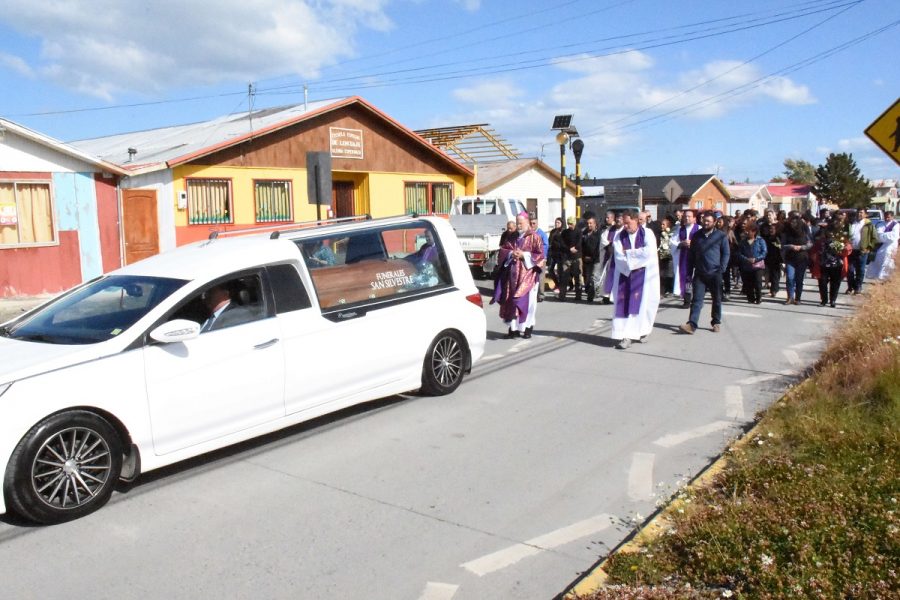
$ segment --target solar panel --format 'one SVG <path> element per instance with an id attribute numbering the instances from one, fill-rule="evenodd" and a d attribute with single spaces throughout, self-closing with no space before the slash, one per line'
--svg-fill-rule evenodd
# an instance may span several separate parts
<path id="1" fill-rule="evenodd" d="M 551 129 L 556 130 L 564 130 L 570 127 L 573 115 L 559 115 L 555 116 Z"/>

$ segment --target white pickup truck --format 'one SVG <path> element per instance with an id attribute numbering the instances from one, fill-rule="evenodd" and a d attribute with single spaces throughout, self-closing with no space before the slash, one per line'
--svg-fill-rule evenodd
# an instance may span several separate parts
<path id="1" fill-rule="evenodd" d="M 523 203 L 517 200 L 492 197 L 466 196 L 455 198 L 452 204 L 449 219 L 451 225 L 454 229 L 470 266 L 474 269 L 480 269 L 484 275 L 490 275 L 496 267 L 501 234 L 505 228 L 508 221 L 515 220 L 517 214 L 526 211 Z"/>

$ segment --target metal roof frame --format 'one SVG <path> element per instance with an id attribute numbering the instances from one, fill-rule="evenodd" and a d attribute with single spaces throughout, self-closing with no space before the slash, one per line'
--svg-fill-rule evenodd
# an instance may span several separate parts
<path id="1" fill-rule="evenodd" d="M 465 163 L 473 164 L 493 162 L 520 158 L 519 152 L 510 144 L 500 136 L 487 123 L 453 126 L 416 130 L 415 133 L 424 138 L 434 146 L 441 149 Z"/>

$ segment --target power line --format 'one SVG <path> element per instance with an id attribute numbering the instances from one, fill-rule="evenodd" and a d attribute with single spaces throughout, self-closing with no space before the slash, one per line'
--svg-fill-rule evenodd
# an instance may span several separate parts
<path id="1" fill-rule="evenodd" d="M 681 114 L 687 114 L 696 110 L 740 96 L 759 87 L 771 79 L 798 71 L 850 48 L 868 39 L 900 25 L 900 19 L 893 22 L 802 60 L 749 82 L 682 107 L 615 128 L 595 131 L 590 134 L 613 133 L 630 129 L 642 129 L 647 127 L 653 122 L 661 119 L 670 120 Z"/>
<path id="2" fill-rule="evenodd" d="M 607 127 L 627 120 L 670 102 L 719 79 L 782 47 L 834 19 L 858 5 L 858 3 L 851 5 L 798 33 L 754 56 L 712 78 L 703 81 L 661 101 L 630 114 L 610 122 L 593 131 L 588 132 L 584 135 L 591 135 L 601 132 Z"/>
<path id="3" fill-rule="evenodd" d="M 817 14 L 840 7 L 857 4 L 865 0 L 853 0 L 848 3 L 751 25 L 737 26 L 721 31 L 701 34 L 690 32 L 676 36 L 666 36 L 638 46 L 624 47 L 620 45 L 596 49 L 588 55 L 583 52 L 575 55 L 567 54 L 486 66 L 474 69 L 448 71 L 431 75 L 403 77 L 353 85 L 322 86 L 317 88 L 317 92 L 331 92 L 427 83 L 459 79 L 480 75 L 489 75 L 541 68 L 549 66 L 594 60 L 598 58 L 622 54 L 638 50 L 645 50 L 671 46 L 708 38 L 718 37 L 732 33 L 754 29 L 777 23 Z M 259 93 L 279 94 L 267 89 Z M 297 93 L 291 89 L 279 93 Z"/>
<path id="4" fill-rule="evenodd" d="M 742 14 L 724 18 L 697 22 L 666 28 L 632 33 L 561 45 L 492 56 L 494 60 L 553 50 L 570 49 L 608 41 L 623 40 L 691 28 L 696 29 L 683 33 L 653 38 L 642 42 L 644 46 L 636 48 L 622 44 L 583 50 L 576 54 L 555 54 L 538 58 L 479 67 L 483 74 L 492 74 L 499 71 L 486 70 L 514 66 L 532 66 L 536 68 L 573 60 L 583 60 L 640 49 L 650 49 L 667 45 L 666 40 L 678 43 L 760 27 L 785 21 L 797 19 L 860 3 L 865 0 L 831 0 L 825 3 L 815 2 L 810 8 L 798 8 L 765 17 L 758 16 L 772 11 Z M 484 58 L 476 58 L 395 70 L 320 80 L 318 84 L 322 91 L 351 89 L 348 82 L 392 75 L 437 69 L 443 67 L 457 67 L 461 65 L 482 62 Z M 386 83 L 409 82 L 420 83 L 411 77 L 406 79 L 394 79 L 383 82 L 363 83 L 362 87 L 385 87 Z M 476 73 L 471 69 L 445 72 L 421 77 L 453 75 L 469 76 Z M 278 90 L 293 90 L 299 84 L 287 84 L 282 86 L 264 88 L 262 91 L 269 93 Z M 710 28 L 702 27 L 709 24 L 740 20 L 739 24 L 725 24 Z M 339 87 L 323 85 L 323 84 L 348 83 Z M 583 57 L 586 52 L 593 53 L 592 57 Z M 608 50 L 614 51 L 607 54 L 596 54 Z M 800 6 L 805 6 L 812 3 L 804 2 Z M 749 16 L 757 16 L 754 19 L 745 19 Z M 433 81 L 428 79 L 423 82 Z"/>

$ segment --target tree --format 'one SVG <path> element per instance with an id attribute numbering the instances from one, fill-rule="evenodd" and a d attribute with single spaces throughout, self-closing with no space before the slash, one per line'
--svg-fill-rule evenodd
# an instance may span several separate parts
<path id="1" fill-rule="evenodd" d="M 770 182 L 773 183 L 782 183 L 786 182 L 786 178 L 779 176 L 775 176 L 771 178 Z"/>
<path id="2" fill-rule="evenodd" d="M 820 200 L 837 205 L 842 208 L 866 208 L 874 195 L 874 191 L 868 180 L 861 176 L 860 171 L 851 154 L 844 153 L 838 154 L 831 153 L 827 158 L 825 165 L 820 165 L 816 170 L 816 181 L 812 191 Z"/>
<path id="3" fill-rule="evenodd" d="M 787 179 L 798 184 L 813 185 L 816 181 L 816 168 L 810 163 L 801 159 L 786 158 L 783 163 L 785 169 L 784 174 Z"/>

